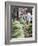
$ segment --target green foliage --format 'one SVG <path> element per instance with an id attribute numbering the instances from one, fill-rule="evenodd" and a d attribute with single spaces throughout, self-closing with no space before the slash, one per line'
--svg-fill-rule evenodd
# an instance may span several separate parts
<path id="1" fill-rule="evenodd" d="M 24 24 L 20 24 L 20 22 L 16 20 L 13 22 L 12 23 L 12 36 L 13 38 L 24 37 L 23 25 Z"/>

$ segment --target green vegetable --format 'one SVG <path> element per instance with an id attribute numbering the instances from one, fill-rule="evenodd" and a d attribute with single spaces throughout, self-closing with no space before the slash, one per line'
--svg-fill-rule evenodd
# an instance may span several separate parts
<path id="1" fill-rule="evenodd" d="M 19 21 L 15 20 L 16 21 L 12 22 L 12 36 L 13 38 L 24 37 L 23 25 L 23 23 L 22 25 Z"/>
<path id="2" fill-rule="evenodd" d="M 19 20 L 21 24 L 24 24 L 25 22 L 23 18 L 20 18 Z"/>

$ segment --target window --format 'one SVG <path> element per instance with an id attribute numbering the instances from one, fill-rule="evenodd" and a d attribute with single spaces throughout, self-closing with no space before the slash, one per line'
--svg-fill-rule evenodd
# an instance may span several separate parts
<path id="1" fill-rule="evenodd" d="M 37 36 L 36 38 L 37 34 L 36 31 L 37 33 L 37 24 L 36 23 L 37 19 L 36 21 L 37 15 L 37 11 L 36 7 L 37 9 L 37 4 L 33 3 L 34 4 L 30 3 L 26 3 L 16 2 L 17 3 L 13 2 L 6 2 L 5 4 L 6 8 L 5 6 L 6 10 L 5 9 L 6 13 L 5 16 L 6 14 L 6 19 L 5 17 L 6 21 L 5 26 L 6 27 L 5 32 L 5 42 L 6 44 L 10 44 L 13 43 L 11 44 L 16 43 L 14 44 L 19 43 L 28 43 L 37 42 Z M 35 25 L 36 25 L 36 26 L 35 27 Z"/>

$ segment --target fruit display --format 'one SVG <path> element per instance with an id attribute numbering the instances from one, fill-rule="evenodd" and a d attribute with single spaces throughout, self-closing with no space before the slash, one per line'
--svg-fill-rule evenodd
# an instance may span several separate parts
<path id="1" fill-rule="evenodd" d="M 16 20 L 12 21 L 12 29 L 11 33 L 12 31 L 11 35 L 12 33 L 12 38 L 21 38 L 28 37 L 32 36 L 32 23 L 27 23 L 29 24 L 25 23 L 25 22 L 23 18 L 18 19 L 20 20 Z"/>

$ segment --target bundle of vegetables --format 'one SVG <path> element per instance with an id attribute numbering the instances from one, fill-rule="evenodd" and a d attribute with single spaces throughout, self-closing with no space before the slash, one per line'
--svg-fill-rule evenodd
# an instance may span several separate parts
<path id="1" fill-rule="evenodd" d="M 21 24 L 25 24 L 25 22 L 23 18 L 21 16 L 19 20 Z"/>
<path id="2" fill-rule="evenodd" d="M 32 33 L 32 24 L 30 24 L 29 27 L 29 33 Z"/>
<path id="3" fill-rule="evenodd" d="M 24 37 L 23 25 L 24 24 L 20 24 L 20 22 L 16 20 L 13 22 L 12 23 L 12 36 L 13 38 L 17 38 L 20 37 L 18 38 Z"/>
<path id="4" fill-rule="evenodd" d="M 32 35 L 32 24 L 30 23 L 27 25 L 26 23 L 24 29 L 25 33 L 24 31 L 25 37 L 31 37 Z"/>

